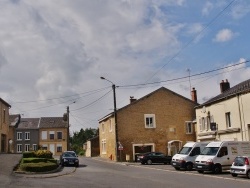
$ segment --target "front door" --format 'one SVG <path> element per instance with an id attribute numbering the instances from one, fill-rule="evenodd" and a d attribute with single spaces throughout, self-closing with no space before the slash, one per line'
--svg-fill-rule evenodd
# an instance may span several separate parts
<path id="1" fill-rule="evenodd" d="M 6 135 L 5 134 L 1 134 L 1 152 L 6 152 L 5 148 L 6 150 Z"/>
<path id="2" fill-rule="evenodd" d="M 49 148 L 50 146 L 50 150 L 53 154 L 54 156 L 55 152 L 55 144 L 50 144 Z"/>

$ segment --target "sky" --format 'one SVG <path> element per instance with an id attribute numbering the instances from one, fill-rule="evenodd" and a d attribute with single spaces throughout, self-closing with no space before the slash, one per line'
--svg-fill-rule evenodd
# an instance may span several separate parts
<path id="1" fill-rule="evenodd" d="M 70 129 L 72 133 L 82 129 L 98 127 L 98 120 L 113 111 L 113 99 L 112 84 L 116 84 L 116 93 L 117 109 L 129 104 L 130 95 L 138 99 L 152 92 L 161 87 L 165 87 L 185 97 L 190 99 L 190 89 L 194 87 L 197 91 L 198 101 L 201 104 L 220 93 L 220 81 L 228 79 L 231 87 L 250 78 L 249 58 L 250 8 L 250 2 L 246 0 L 120 0 L 42 0 L 38 1 L 30 0 L 0 0 L 0 97 L 11 105 L 10 114 L 21 114 L 22 118 L 53 117 L 59 117 L 66 113 L 67 106 L 69 106 L 70 116 Z M 104 76 L 107 80 L 99 79 Z"/>

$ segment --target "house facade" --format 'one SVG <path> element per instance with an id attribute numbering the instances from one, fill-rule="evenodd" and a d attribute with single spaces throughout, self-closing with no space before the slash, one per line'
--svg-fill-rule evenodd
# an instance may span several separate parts
<path id="1" fill-rule="evenodd" d="M 63 151 L 67 150 L 68 130 L 68 122 L 62 117 L 43 117 L 40 119 L 39 130 L 39 142 L 40 146 L 44 149 L 50 150 L 53 154 L 54 155 L 61 155 Z"/>
<path id="2" fill-rule="evenodd" d="M 17 126 L 14 131 L 14 151 L 17 153 L 21 153 L 31 151 L 36 151 L 39 147 L 39 131 L 38 127 L 39 127 L 40 118 L 22 118 Z"/>
<path id="3" fill-rule="evenodd" d="M 7 103 L 7 102 L 0 98 L 0 152 L 8 152 L 9 150 L 8 146 L 9 142 L 8 134 L 9 132 L 9 108 L 11 108 L 11 105 Z"/>
<path id="4" fill-rule="evenodd" d="M 220 83 L 220 87 L 221 93 L 215 97 L 204 103 L 196 107 L 197 131 L 197 141 L 212 141 L 216 140 L 227 141 L 249 141 L 250 139 L 250 101 L 250 79 L 233 86 L 235 87 L 230 88 L 230 84 L 227 80 Z"/>
<path id="5" fill-rule="evenodd" d="M 89 139 L 83 146 L 84 151 L 85 149 L 85 156 L 88 157 L 95 157 L 100 155 L 100 151 L 99 136 L 96 136 L 96 137 Z"/>
<path id="6" fill-rule="evenodd" d="M 118 110 L 117 111 L 117 125 L 115 127 L 114 114 L 112 113 L 99 120 L 100 156 L 106 158 L 122 160 L 136 160 L 136 154 L 143 153 L 150 151 L 159 151 L 169 155 L 172 155 L 178 152 L 182 143 L 189 141 L 195 141 L 195 132 L 193 124 L 193 120 L 195 119 L 195 112 L 194 107 L 197 106 L 197 102 L 186 98 L 172 91 L 163 87 L 137 100 L 130 98 L 130 104 Z M 117 127 L 117 132 L 115 129 Z M 116 148 L 118 149 L 116 153 Z"/>

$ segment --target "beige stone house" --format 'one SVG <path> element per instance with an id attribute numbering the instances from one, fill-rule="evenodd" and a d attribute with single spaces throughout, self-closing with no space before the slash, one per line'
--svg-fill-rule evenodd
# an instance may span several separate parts
<path id="1" fill-rule="evenodd" d="M 68 131 L 68 124 L 67 120 L 65 121 L 63 117 L 41 117 L 39 125 L 39 145 L 44 149 L 50 150 L 53 154 L 54 155 L 61 155 L 63 151 L 67 151 Z"/>
<path id="2" fill-rule="evenodd" d="M 0 152 L 8 152 L 9 150 L 8 146 L 9 142 L 9 112 L 9 108 L 11 108 L 11 105 L 9 104 L 1 98 L 0 99 Z"/>
<path id="3" fill-rule="evenodd" d="M 170 155 L 176 154 L 180 148 L 182 143 L 189 141 L 196 141 L 193 123 L 194 118 L 195 120 L 195 112 L 194 107 L 198 105 L 197 103 L 196 90 L 192 91 L 193 100 L 188 99 L 174 92 L 163 87 L 162 87 L 137 100 L 133 98 L 130 99 L 130 104 L 118 110 L 117 111 L 117 140 L 118 142 L 117 146 L 118 150 L 116 153 L 116 133 L 113 113 L 111 113 L 99 120 L 100 156 L 104 158 L 116 159 L 124 161 L 125 160 L 136 160 L 136 154 L 143 153 L 149 151 L 158 151 Z"/>
<path id="4" fill-rule="evenodd" d="M 227 80 L 220 83 L 220 87 L 221 93 L 213 98 L 202 104 L 196 107 L 197 131 L 197 141 L 212 141 L 216 140 L 227 141 L 250 141 L 250 84 L 250 79 L 233 86 L 235 87 L 230 88 L 230 84 Z"/>

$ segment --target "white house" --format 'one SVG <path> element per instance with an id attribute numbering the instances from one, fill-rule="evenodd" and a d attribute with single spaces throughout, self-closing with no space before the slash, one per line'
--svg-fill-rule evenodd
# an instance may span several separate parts
<path id="1" fill-rule="evenodd" d="M 197 141 L 207 141 L 220 140 L 227 141 L 225 140 L 244 141 L 249 141 L 250 139 L 250 79 L 249 79 L 231 88 L 229 83 L 227 80 L 220 83 L 221 94 L 196 107 L 197 133 Z"/>

